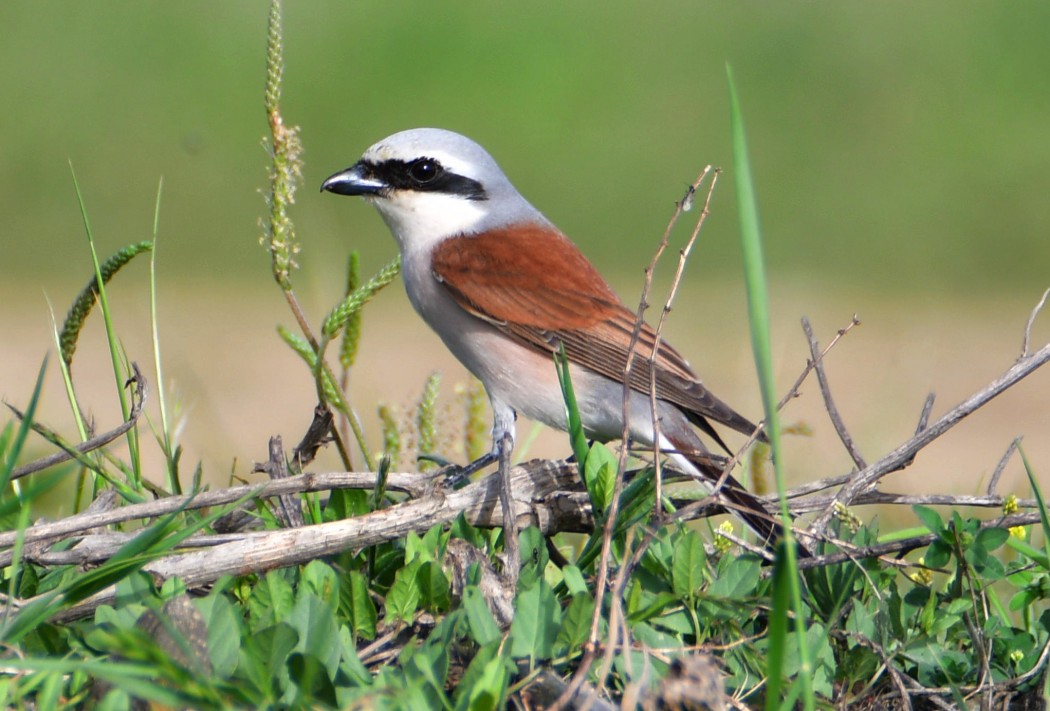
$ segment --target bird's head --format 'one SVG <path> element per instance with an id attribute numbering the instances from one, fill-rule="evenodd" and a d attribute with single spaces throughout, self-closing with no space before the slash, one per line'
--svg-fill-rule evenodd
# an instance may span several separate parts
<path id="1" fill-rule="evenodd" d="M 419 128 L 396 133 L 371 146 L 357 163 L 327 178 L 320 189 L 338 194 L 362 196 L 376 207 L 404 251 L 428 250 L 436 243 L 451 236 L 475 233 L 516 223 L 547 221 L 517 191 L 492 157 L 479 145 L 467 137 L 443 129 Z"/>

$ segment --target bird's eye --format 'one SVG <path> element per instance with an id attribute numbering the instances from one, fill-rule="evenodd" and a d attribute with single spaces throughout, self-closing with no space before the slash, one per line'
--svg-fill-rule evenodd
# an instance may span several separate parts
<path id="1" fill-rule="evenodd" d="M 431 182 L 441 175 L 443 168 L 437 161 L 424 158 L 411 162 L 408 167 L 408 173 L 412 180 L 418 184 L 423 185 Z"/>

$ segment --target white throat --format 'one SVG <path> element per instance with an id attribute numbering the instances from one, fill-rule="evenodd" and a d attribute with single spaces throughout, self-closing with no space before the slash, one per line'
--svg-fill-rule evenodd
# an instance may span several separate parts
<path id="1" fill-rule="evenodd" d="M 405 258 L 417 253 L 428 253 L 439 242 L 448 237 L 476 231 L 487 214 L 486 203 L 437 193 L 397 192 L 387 196 L 368 199 L 377 209 L 396 239 Z"/>

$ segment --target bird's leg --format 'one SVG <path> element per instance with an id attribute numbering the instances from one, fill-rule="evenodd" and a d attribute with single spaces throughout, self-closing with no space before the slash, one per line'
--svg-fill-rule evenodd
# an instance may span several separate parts
<path id="1" fill-rule="evenodd" d="M 511 451 L 513 447 L 516 414 L 514 410 L 494 401 L 492 407 L 494 414 L 494 419 L 492 433 L 492 447 L 490 451 L 477 459 L 465 465 L 448 464 L 442 467 L 435 473 L 435 477 L 444 477 L 444 486 L 454 489 L 458 489 L 468 483 L 470 476 L 493 463 L 500 461 L 501 447 L 501 440 L 504 436 L 509 437 Z"/>
<path id="2" fill-rule="evenodd" d="M 505 566 L 505 577 L 512 590 L 516 590 L 520 565 L 520 553 L 517 522 L 514 510 L 514 501 L 510 475 L 512 450 L 514 446 L 516 413 L 513 409 L 495 400 L 491 402 L 494 415 L 492 438 L 492 453 L 497 459 L 500 484 L 500 497 L 504 542 Z"/>
<path id="3" fill-rule="evenodd" d="M 513 448 L 513 437 L 511 433 L 505 431 L 494 444 L 498 449 L 498 473 L 500 481 L 500 497 L 504 539 L 505 567 L 505 575 L 512 589 L 516 589 L 520 565 L 520 552 L 517 521 L 514 511 L 514 501 L 510 475 L 511 461 L 511 455 Z"/>

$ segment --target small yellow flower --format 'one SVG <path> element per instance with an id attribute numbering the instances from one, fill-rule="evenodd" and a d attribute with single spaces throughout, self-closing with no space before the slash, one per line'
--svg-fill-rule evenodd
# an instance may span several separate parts
<path id="1" fill-rule="evenodd" d="M 930 586 L 933 581 L 933 576 L 932 571 L 924 567 L 920 567 L 909 576 L 912 581 L 923 586 Z M 918 561 L 918 565 L 924 565 L 924 558 L 920 557 Z"/>
<path id="2" fill-rule="evenodd" d="M 732 541 L 722 535 L 724 533 L 733 533 L 734 529 L 733 524 L 728 520 L 722 522 L 715 531 L 716 535 L 713 544 L 717 552 L 721 555 L 727 554 L 732 546 Z"/>
<path id="3" fill-rule="evenodd" d="M 1026 540 L 1027 536 L 1026 535 L 1027 531 L 1025 526 L 1015 526 L 1009 528 L 1009 532 L 1011 536 L 1020 540 Z"/>
<path id="4" fill-rule="evenodd" d="M 1017 497 L 1015 494 L 1011 494 L 1006 497 L 1002 508 L 1004 515 L 1009 515 L 1019 512 L 1019 507 Z"/>

